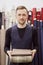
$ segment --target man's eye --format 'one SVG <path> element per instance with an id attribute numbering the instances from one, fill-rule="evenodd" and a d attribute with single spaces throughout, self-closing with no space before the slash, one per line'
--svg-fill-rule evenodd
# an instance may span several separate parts
<path id="1" fill-rule="evenodd" d="M 20 16 L 26 16 L 26 14 L 21 14 L 23 15 L 19 14 L 17 15 Z"/>
<path id="2" fill-rule="evenodd" d="M 23 16 L 26 16 L 24 13 Z"/>
<path id="3" fill-rule="evenodd" d="M 18 14 L 19 17 L 21 14 Z"/>

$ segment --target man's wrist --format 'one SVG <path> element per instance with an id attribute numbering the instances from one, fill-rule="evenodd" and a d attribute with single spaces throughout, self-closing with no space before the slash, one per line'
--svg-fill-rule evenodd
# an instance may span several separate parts
<path id="1" fill-rule="evenodd" d="M 37 53 L 35 52 L 38 50 L 34 49 L 32 51 L 33 53 Z"/>

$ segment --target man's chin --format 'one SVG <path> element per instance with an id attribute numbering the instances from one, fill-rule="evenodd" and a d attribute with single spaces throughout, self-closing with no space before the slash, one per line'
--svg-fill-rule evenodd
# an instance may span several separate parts
<path id="1" fill-rule="evenodd" d="M 25 23 L 26 22 L 20 21 L 19 24 L 24 25 Z"/>
<path id="2" fill-rule="evenodd" d="M 26 23 L 21 23 L 19 24 L 24 25 Z"/>

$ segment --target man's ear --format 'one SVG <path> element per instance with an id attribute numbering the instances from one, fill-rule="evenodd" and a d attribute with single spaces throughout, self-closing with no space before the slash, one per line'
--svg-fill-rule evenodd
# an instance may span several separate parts
<path id="1" fill-rule="evenodd" d="M 28 13 L 27 15 L 27 21 L 28 19 Z"/>
<path id="2" fill-rule="evenodd" d="M 17 18 L 17 12 L 15 12 L 15 18 Z"/>

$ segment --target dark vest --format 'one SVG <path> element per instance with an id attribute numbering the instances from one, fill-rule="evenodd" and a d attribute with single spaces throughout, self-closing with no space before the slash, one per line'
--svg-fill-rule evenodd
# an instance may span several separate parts
<path id="1" fill-rule="evenodd" d="M 24 36 L 22 37 L 24 38 L 20 38 L 17 27 L 17 25 L 13 26 L 12 29 L 11 40 L 12 38 L 11 43 L 12 41 L 11 45 L 12 43 L 12 50 L 13 48 L 16 49 L 31 49 L 32 47 L 32 27 L 28 25 L 27 25 Z"/>

